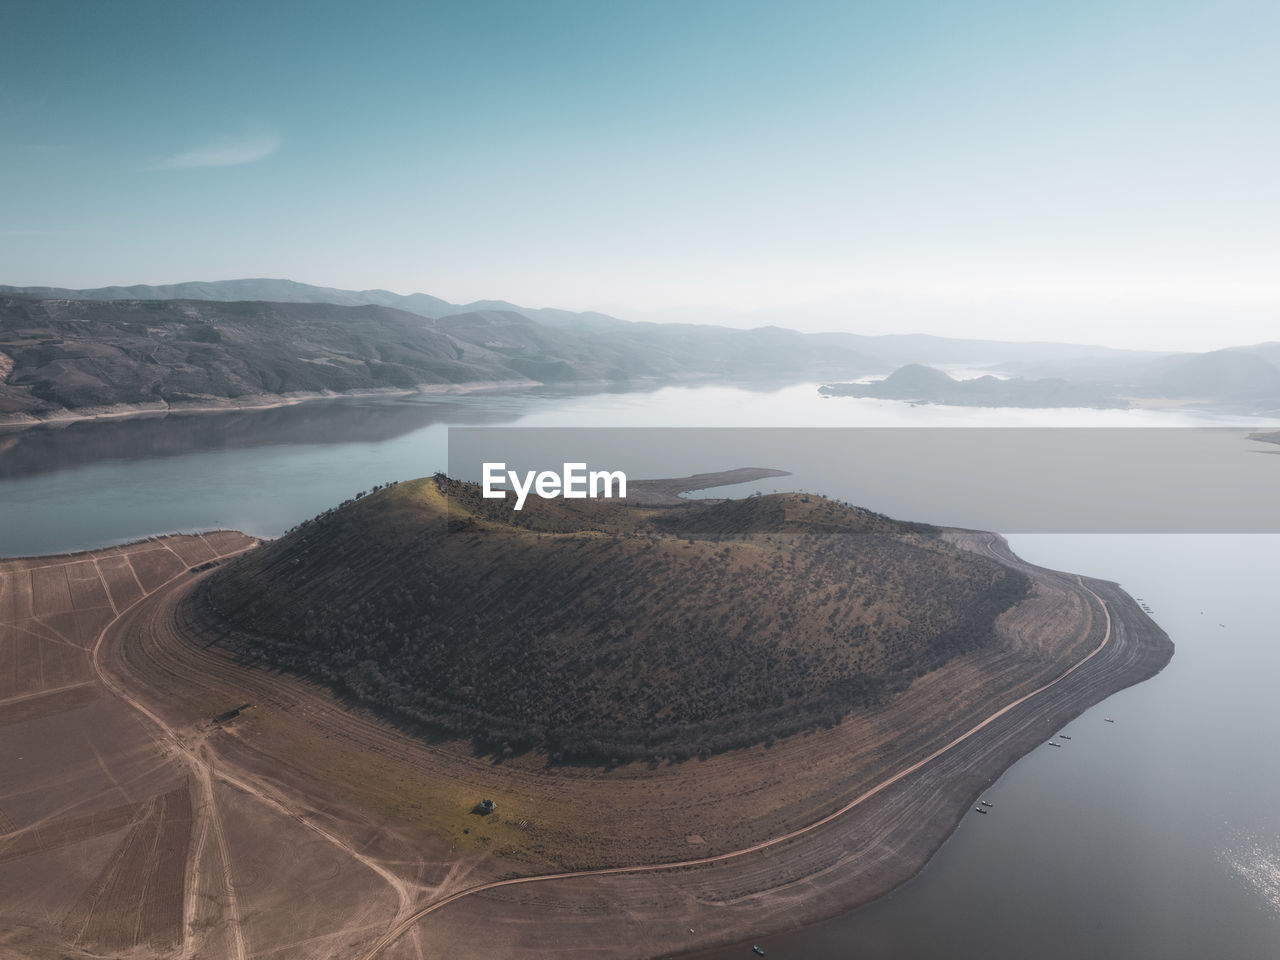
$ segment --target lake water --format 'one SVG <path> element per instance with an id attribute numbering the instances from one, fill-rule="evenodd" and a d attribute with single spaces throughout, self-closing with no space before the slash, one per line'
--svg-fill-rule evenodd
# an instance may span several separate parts
<path id="1" fill-rule="evenodd" d="M 1280 953 L 1280 725 L 1275 708 L 1280 659 L 1272 601 L 1280 539 L 1273 535 L 1011 536 L 1016 553 L 1039 564 L 1117 580 L 1148 603 L 1177 646 L 1172 662 L 1159 676 L 1109 698 L 1066 727 L 1061 749 L 1043 745 L 1010 768 L 985 795 L 995 804 L 987 817 L 971 813 L 916 879 L 864 908 L 802 930 L 756 940 L 771 958 L 854 958 L 861 960 L 987 960 L 991 958 L 1186 958 L 1276 958 Z M 707 952 L 701 960 L 751 956 L 748 947 Z"/>
<path id="2" fill-rule="evenodd" d="M 870 399 L 820 398 L 813 383 L 780 387 L 666 387 L 647 392 L 577 394 L 549 391 L 383 401 L 322 401 L 262 411 L 97 421 L 0 433 L 0 556 L 31 555 L 92 548 L 153 534 L 222 527 L 271 537 L 374 484 L 428 475 L 447 469 L 449 426 L 566 427 L 1105 427 L 1214 426 L 1241 420 L 1138 410 L 995 410 L 922 406 Z M 869 503 L 866 489 L 843 485 L 839 474 L 799 482 L 824 493 L 907 517 L 911 502 L 890 497 L 883 503 Z M 739 462 L 708 465 L 693 450 L 687 456 L 689 472 L 746 465 Z M 1280 426 L 1277 422 L 1250 421 L 1250 430 Z M 1280 457 L 1252 457 L 1275 467 L 1280 473 Z M 789 489 L 781 480 L 752 488 Z M 662 466 L 682 470 L 680 460 Z"/>
<path id="3" fill-rule="evenodd" d="M 1280 664 L 1272 595 L 1280 543 L 1275 535 L 1024 535 L 1010 537 L 1014 550 L 1032 562 L 1119 581 L 1149 604 L 1178 647 L 1171 665 L 1154 680 L 1122 692 L 1071 724 L 1063 749 L 1042 747 L 1013 766 L 991 789 L 992 814 L 968 817 L 917 878 L 874 904 L 818 925 L 758 940 L 771 958 L 1186 957 L 1273 958 L 1280 955 L 1280 735 L 1275 690 Z M 589 395 L 543 392 L 383 402 L 334 401 L 259 412 L 97 422 L 0 434 L 0 555 L 31 555 L 92 547 L 163 532 L 224 526 L 272 536 L 372 484 L 445 470 L 448 426 L 1198 426 L 1218 420 L 1142 411 L 999 411 L 920 407 L 874 400 L 818 399 L 812 384 L 780 388 L 706 387 Z M 860 492 L 831 475 L 820 492 L 858 502 Z M 706 954 L 707 960 L 752 955 L 742 945 Z"/>

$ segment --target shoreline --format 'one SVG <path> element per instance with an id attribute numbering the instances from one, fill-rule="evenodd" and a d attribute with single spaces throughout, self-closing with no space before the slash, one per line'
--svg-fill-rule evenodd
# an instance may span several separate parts
<path id="1" fill-rule="evenodd" d="M 691 856 L 637 862 L 621 850 L 611 866 L 557 872 L 502 858 L 500 849 L 481 855 L 441 851 L 431 856 L 445 872 L 423 885 L 397 873 L 407 827 L 393 816 L 379 826 L 387 835 L 374 849 L 360 848 L 404 892 L 400 910 L 350 942 L 350 956 L 398 957 L 397 936 L 426 934 L 443 955 L 463 957 L 607 957 L 698 956 L 749 937 L 781 932 L 847 912 L 892 890 L 922 869 L 991 782 L 1063 724 L 1112 694 L 1159 672 L 1173 652 L 1168 638 L 1118 586 L 1025 565 L 994 535 L 951 531 L 966 547 L 1034 572 L 1040 585 L 1081 598 L 1074 608 L 1087 615 L 1073 626 L 1054 620 L 1066 608 L 1043 605 L 1027 615 L 1034 626 L 1071 635 L 1050 673 L 1018 684 L 978 662 L 973 668 L 996 689 L 944 719 L 933 739 L 899 747 L 891 765 L 833 789 L 779 822 L 781 829 L 753 835 L 746 845 L 712 841 L 710 848 L 685 847 Z M 462 775 L 468 792 L 490 795 L 487 778 L 505 776 L 501 767 L 401 735 L 300 680 L 259 672 L 181 630 L 181 600 L 200 575 L 194 566 L 160 583 L 103 627 L 102 661 L 135 706 L 156 718 L 199 775 L 221 783 L 223 815 L 258 796 L 263 827 L 300 810 L 317 811 L 319 836 L 342 847 L 372 810 L 355 804 L 324 773 L 297 759 L 281 767 L 270 731 L 309 731 L 327 745 L 314 757 L 377 756 L 379 766 L 398 771 L 405 757 L 435 778 Z M 558 802 L 571 803 L 574 790 L 606 807 L 620 790 L 638 790 L 635 811 L 670 806 L 675 779 L 696 773 L 700 794 L 720 761 L 602 776 L 571 770 L 550 776 Z M 781 764 L 782 774 L 859 736 L 860 721 L 852 717 L 841 727 L 780 742 L 776 750 L 745 750 L 726 765 L 731 781 L 749 790 L 769 764 Z M 197 726 L 188 718 L 192 682 L 201 703 L 233 694 L 256 705 L 244 722 L 216 733 L 204 732 L 208 716 L 226 706 L 213 703 Z M 110 554 L 153 556 L 205 538 L 198 536 L 141 540 L 136 546 L 53 558 L 55 566 Z M 676 829 L 697 830 L 694 812 L 681 807 Z M 216 537 L 222 553 L 245 539 L 227 532 Z M 500 793 L 504 813 L 515 815 L 516 797 Z M 208 919 L 237 924 L 211 904 Z M 51 565 L 9 559 L 24 568 Z M 532 768 L 518 777 L 548 778 Z M 1114 640 L 1103 627 L 1114 619 Z M 645 937 L 631 937 L 638 923 Z"/>
<path id="2" fill-rule="evenodd" d="M 724 379 L 713 376 L 691 375 L 682 377 L 639 377 L 622 381 L 603 379 L 581 380 L 550 383 L 529 379 L 421 384 L 413 388 L 376 388 L 352 391 L 302 391 L 283 394 L 253 394 L 243 398 L 210 398 L 206 401 L 174 404 L 158 401 L 154 404 L 119 404 L 71 409 L 64 408 L 42 415 L 27 413 L 0 414 L 0 435 L 43 426 L 55 427 L 88 421 L 132 419 L 173 415 L 248 412 L 293 406 L 316 401 L 352 399 L 392 399 L 419 396 L 455 396 L 476 393 L 496 393 L 547 388 L 577 391 L 620 390 L 624 392 L 639 391 L 666 385 L 680 386 L 733 385 L 748 382 L 736 378 Z M 781 378 L 777 383 L 790 384 L 815 382 L 805 378 Z"/>
<path id="3" fill-rule="evenodd" d="M 406 918 L 381 939 L 361 959 L 373 960 L 426 916 L 464 897 L 503 887 L 634 873 L 683 870 L 728 862 L 797 840 L 832 823 L 916 773 L 1028 701 L 1064 681 L 1105 649 L 1113 637 L 1112 619 L 1105 601 L 1078 577 L 1080 584 L 1099 604 L 1106 618 L 1106 630 L 1099 644 L 1082 659 L 1068 667 L 1061 675 L 1012 702 L 929 755 L 886 779 L 821 819 L 782 836 L 768 839 L 749 847 L 705 858 L 664 863 L 594 869 L 541 876 L 520 877 L 495 881 L 466 889 L 427 906 Z M 934 847 L 912 875 L 921 871 L 942 843 Z M 954 830 L 954 825 L 946 833 L 947 838 Z M 989 779 L 999 779 L 998 773 Z"/>
<path id="4" fill-rule="evenodd" d="M 783 836 L 713 858 L 665 864 L 649 864 L 557 876 L 516 878 L 459 892 L 419 912 L 420 918 L 469 896 L 483 903 L 488 888 L 530 883 L 566 886 L 582 881 L 633 878 L 652 872 L 705 873 L 701 882 L 691 884 L 701 905 L 714 904 L 737 921 L 735 935 L 724 932 L 697 946 L 631 954 L 619 951 L 616 956 L 710 958 L 764 936 L 776 935 L 846 914 L 886 895 L 921 872 L 992 783 L 1061 728 L 1113 694 L 1155 676 L 1170 661 L 1174 647 L 1165 634 L 1117 584 L 1035 568 L 1014 555 L 1002 537 L 953 531 L 969 548 L 1023 569 L 1070 577 L 1096 599 L 1107 619 L 1107 635 L 1099 645 L 1048 683 L 1018 698 L 952 741 L 819 820 Z M 857 846 L 819 867 L 802 850 L 807 835 L 839 830 Z M 726 899 L 721 891 L 735 888 L 733 878 L 715 875 L 737 866 L 778 879 L 757 891 Z M 395 937 L 381 941 L 360 960 L 374 960 L 393 945 Z M 766 868 L 751 862 L 757 856 L 776 860 Z M 970 756 L 989 761 L 981 767 L 965 765 Z M 405 920 L 396 937 L 409 933 L 415 925 Z M 859 873 L 857 861 L 871 859 L 870 867 Z M 550 896 L 544 893 L 539 902 L 545 911 Z M 1113 630 L 1121 640 L 1109 645 Z"/>
<path id="5" fill-rule="evenodd" d="M 739 942 L 749 933 L 773 933 L 836 916 L 884 895 L 921 871 L 992 781 L 1062 726 L 1113 693 L 1155 675 L 1173 655 L 1170 640 L 1117 585 L 1031 566 L 1015 557 L 1001 537 L 978 532 L 949 531 L 969 549 L 1030 573 L 1042 585 L 1081 596 L 1088 626 L 1073 644 L 1080 652 L 1064 662 L 1063 650 L 1051 659 L 1047 675 L 1013 682 L 983 668 L 976 675 L 994 691 L 945 718 L 931 741 L 912 748 L 897 747 L 891 764 L 846 794 L 826 791 L 799 823 L 775 833 L 754 834 L 746 846 L 717 844 L 706 856 L 645 858 L 621 852 L 606 866 L 528 872 L 530 864 L 508 863 L 479 871 L 468 884 L 441 890 L 358 956 L 367 959 L 396 955 L 397 936 L 426 934 L 456 957 L 645 957 L 690 954 Z M 784 771 L 806 762 L 804 734 L 764 751 L 748 750 L 728 759 L 730 779 L 741 789 L 752 780 L 750 756 L 775 754 Z M 602 902 L 647 930 L 647 947 L 619 944 L 620 925 L 592 915 L 592 904 Z M 224 657 L 180 630 L 172 639 L 170 671 L 202 649 L 207 666 Z M 588 775 L 580 793 L 605 805 L 613 796 L 609 779 Z M 827 737 L 816 734 L 806 748 L 839 749 L 840 726 Z M 639 777 L 671 804 L 659 772 Z M 1117 642 L 1100 643 L 1111 610 L 1115 610 Z M 574 806 L 567 784 L 554 774 L 560 804 Z M 698 781 L 706 791 L 717 774 L 700 765 Z M 683 829 L 698 831 L 690 811 L 682 810 Z M 472 763 L 445 750 L 439 763 Z M 500 941 L 488 937 L 498 917 L 505 928 Z M 349 722 L 354 713 L 345 704 L 338 707 L 339 723 Z M 247 679 L 243 668 L 227 663 L 228 675 Z M 1065 628 L 1054 620 L 1046 629 L 1060 635 Z M 895 725 L 894 742 L 906 732 Z"/>
<path id="6" fill-rule="evenodd" d="M 212 398 L 207 402 L 171 405 L 160 401 L 155 406 L 140 404 L 120 404 L 71 410 L 67 409 L 42 417 L 30 415 L 9 415 L 0 419 L 0 433 L 42 426 L 61 426 L 86 421 L 109 420 L 191 414 L 211 414 L 233 412 L 249 412 L 287 407 L 316 401 L 346 399 L 391 399 L 415 396 L 444 396 L 529 389 L 546 385 L 534 380 L 499 381 L 474 381 L 456 384 L 424 384 L 414 388 L 383 388 L 355 391 L 309 391 L 284 394 L 254 394 L 246 398 Z"/>
<path id="7" fill-rule="evenodd" d="M 881 878 L 881 889 L 866 892 L 842 905 L 832 902 L 821 908 L 792 913 L 781 926 L 755 931 L 756 937 L 775 936 L 815 926 L 853 912 L 888 895 L 920 874 L 970 813 L 976 802 L 1016 763 L 1040 747 L 1060 730 L 1116 693 L 1155 677 L 1170 662 L 1175 648 L 1171 640 L 1117 583 L 1071 574 L 1108 612 L 1109 630 L 1125 636 L 1126 649 L 1110 649 L 1125 669 L 1112 675 L 1109 682 L 1088 682 L 1088 677 L 1075 676 L 1076 686 L 1085 685 L 1077 699 L 1056 698 L 1036 705 L 1039 714 L 1023 720 L 1002 745 L 1003 749 L 990 756 L 991 765 L 978 772 L 959 769 L 951 758 L 957 776 L 949 800 L 934 803 L 938 816 L 923 818 L 907 846 L 911 855 Z M 1024 570 L 1057 573 L 1021 561 L 1001 536 L 974 531 L 949 530 L 948 535 L 960 541 L 969 540 L 968 548 Z M 715 960 L 730 949 L 749 944 L 752 940 L 739 938 L 711 946 L 679 951 L 668 956 L 682 960 Z M 1052 685 L 1065 680 L 1097 655 L 1104 653 L 1105 642 L 1082 660 L 1067 668 Z M 890 797 L 879 798 L 882 806 L 894 806 Z M 1029 698 L 1023 698 L 1006 708 L 1011 710 Z"/>

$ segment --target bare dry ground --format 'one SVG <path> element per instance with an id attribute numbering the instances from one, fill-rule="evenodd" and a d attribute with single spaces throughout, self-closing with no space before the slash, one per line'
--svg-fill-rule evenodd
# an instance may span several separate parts
<path id="1" fill-rule="evenodd" d="M 1022 565 L 993 534 L 952 534 L 963 545 L 1024 569 L 1035 581 L 1031 598 L 999 621 L 1003 643 L 924 675 L 886 708 L 853 714 L 838 726 L 701 761 L 615 768 L 551 767 L 537 754 L 495 762 L 459 744 L 418 740 L 304 682 L 240 665 L 206 643 L 188 621 L 186 600 L 203 564 L 253 546 L 243 534 L 223 533 L 157 540 L 76 556 L 0 561 L 0 957 L 40 958 L 105 956 L 206 958 L 645 957 L 689 950 L 826 917 L 878 895 L 917 872 L 992 779 L 1069 719 L 1111 693 L 1156 673 L 1172 654 L 1168 639 L 1117 586 Z M 482 796 L 498 801 L 489 817 L 469 812 Z"/>

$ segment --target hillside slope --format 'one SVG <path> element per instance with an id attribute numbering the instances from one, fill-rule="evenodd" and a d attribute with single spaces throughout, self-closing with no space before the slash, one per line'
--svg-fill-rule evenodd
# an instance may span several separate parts
<path id="1" fill-rule="evenodd" d="M 674 379 L 801 377 L 837 370 L 857 372 L 867 363 L 855 351 L 834 351 L 815 339 L 789 331 L 623 324 L 553 326 L 511 311 L 482 310 L 431 319 L 389 307 L 254 301 L 158 300 L 73 300 L 0 297 L 0 421 L 53 418 L 88 409 L 123 405 L 156 408 L 266 399 L 292 393 L 345 392 L 488 383 L 620 383 Z"/>
<path id="2" fill-rule="evenodd" d="M 1274 405 L 1280 404 L 1280 369 L 1260 352 L 1233 349 L 1215 351 L 1186 358 L 1154 364 L 1146 374 L 1148 391 L 1173 398 L 1266 403 Z"/>
<path id="3" fill-rule="evenodd" d="M 301 392 L 414 388 L 420 384 L 523 379 L 500 354 L 432 328 L 418 316 L 380 307 L 191 301 L 71 301 L 0 299 L 0 352 L 10 357 L 11 368 L 0 387 L 0 413 L 52 414 L 58 411 L 123 404 L 179 404 Z"/>
<path id="4" fill-rule="evenodd" d="M 598 501 L 537 501 L 516 515 L 505 502 L 480 499 L 478 487 L 437 476 L 384 489 L 330 511 L 210 576 L 199 596 L 196 618 L 242 656 L 312 677 L 408 723 L 474 739 L 483 747 L 539 747 L 556 757 L 597 759 L 703 755 L 834 722 L 856 707 L 885 701 L 915 677 L 991 640 L 994 618 L 1025 596 L 1026 579 L 998 563 L 955 549 L 931 531 L 804 494 L 662 507 Z"/>

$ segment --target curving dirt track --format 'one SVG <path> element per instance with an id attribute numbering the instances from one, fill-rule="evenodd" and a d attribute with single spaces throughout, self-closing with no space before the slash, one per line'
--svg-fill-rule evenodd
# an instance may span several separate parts
<path id="1" fill-rule="evenodd" d="M 826 917 L 879 895 L 916 873 L 993 778 L 1090 705 L 1159 671 L 1173 651 L 1168 639 L 1117 586 L 1026 566 L 995 535 L 955 532 L 958 543 L 1029 572 L 1036 585 L 1032 599 L 1001 619 L 1002 645 L 922 677 L 888 709 L 852 717 L 839 727 L 694 764 L 549 771 L 532 757 L 501 766 L 450 744 L 424 743 L 334 699 L 326 690 L 238 663 L 219 648 L 187 602 L 196 574 L 142 568 L 92 645 L 93 684 L 133 714 L 161 754 L 151 762 L 177 774 L 191 797 L 180 947 L 171 947 L 163 931 L 138 944 L 141 956 L 248 957 L 641 957 L 690 950 Z M 453 817 L 447 812 L 482 795 L 499 797 L 499 814 L 489 818 Z M 121 814 L 119 791 L 106 823 L 151 824 L 155 802 Z M 247 702 L 253 706 L 225 725 L 209 723 L 209 717 Z"/>

